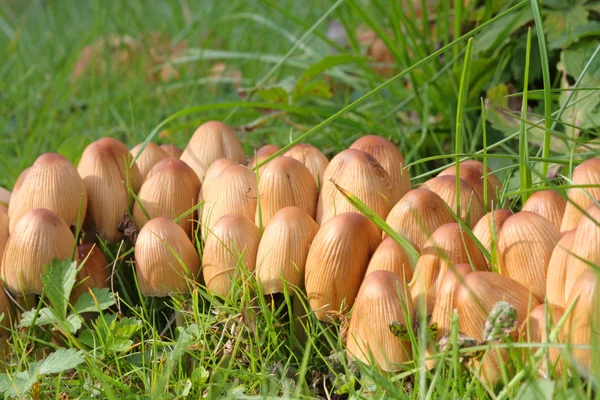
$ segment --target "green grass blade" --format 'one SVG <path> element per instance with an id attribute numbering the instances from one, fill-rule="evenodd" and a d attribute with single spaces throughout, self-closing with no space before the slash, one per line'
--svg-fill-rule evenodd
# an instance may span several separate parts
<path id="1" fill-rule="evenodd" d="M 526 124 L 522 122 L 520 125 L 519 145 L 520 181 L 522 188 L 530 188 L 532 184 L 530 158 L 529 160 L 528 130 Z M 527 108 L 528 104 L 527 99 L 527 91 L 529 79 L 530 56 L 531 48 L 531 29 L 528 30 L 527 40 L 526 59 L 523 95 L 521 110 L 521 116 L 522 120 L 526 120 L 527 116 Z M 529 195 L 526 193 L 523 194 L 523 203 L 528 199 Z"/>
<path id="2" fill-rule="evenodd" d="M 462 152 L 461 139 L 463 127 L 464 111 L 468 90 L 468 85 L 470 73 L 470 63 L 473 38 L 470 38 L 467 44 L 465 57 L 463 65 L 459 89 L 458 103 L 457 107 L 456 120 L 455 145 L 455 154 L 457 154 L 455 159 L 456 167 L 456 172 L 455 176 L 456 184 L 456 193 L 460 193 L 460 156 L 457 155 Z M 460 215 L 460 210 L 461 206 L 460 201 L 460 195 L 456 195 L 456 199 L 457 215 Z"/>
<path id="3" fill-rule="evenodd" d="M 539 7 L 538 0 L 531 0 L 532 10 L 535 22 L 540 53 L 543 83 L 544 101 L 545 129 L 543 152 L 543 158 L 549 158 L 550 152 L 550 146 L 551 136 L 550 132 L 551 126 L 551 122 L 549 118 L 552 112 L 552 106 L 550 72 L 545 37 L 540 9 Z M 548 163 L 542 163 L 542 175 L 546 177 L 548 170 Z M 527 79 L 524 84 L 527 84 Z"/>
<path id="4" fill-rule="evenodd" d="M 366 99 L 379 92 L 390 84 L 438 56 L 444 53 L 455 46 L 491 24 L 501 18 L 522 7 L 526 4 L 527 0 L 524 0 L 503 12 L 464 35 L 456 39 L 447 45 L 439 49 L 383 83 L 368 92 L 356 100 L 344 107 L 291 142 L 255 166 L 255 169 L 259 168 L 285 152 L 294 146 L 329 124 L 347 112 L 355 108 L 366 100 Z"/>
<path id="5" fill-rule="evenodd" d="M 389 236 L 393 238 L 397 243 L 401 245 L 413 262 L 417 260 L 419 256 L 419 253 L 409 241 L 404 238 L 386 223 L 385 220 L 372 210 L 357 197 L 350 192 L 336 184 L 334 180 L 331 179 L 331 181 L 339 192 L 343 195 L 346 200 L 356 208 L 366 217 L 374 223 L 378 227 Z"/>

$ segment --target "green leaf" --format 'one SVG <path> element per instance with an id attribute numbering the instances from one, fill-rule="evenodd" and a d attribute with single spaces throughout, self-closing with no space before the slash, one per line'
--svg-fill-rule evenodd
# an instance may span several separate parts
<path id="1" fill-rule="evenodd" d="M 90 142 L 89 138 L 81 135 L 72 135 L 62 142 L 58 148 L 58 153 L 62 155 L 70 161 L 75 165 L 77 165 L 84 149 Z"/>
<path id="2" fill-rule="evenodd" d="M 45 307 L 41 308 L 37 314 L 37 318 L 35 318 L 37 310 L 31 310 L 23 313 L 21 319 L 18 326 L 21 328 L 30 327 L 33 323 L 35 319 L 35 326 L 41 326 L 51 324 L 55 324 L 59 322 L 59 320 L 52 310 Z"/>
<path id="3" fill-rule="evenodd" d="M 70 333 L 75 333 L 81 328 L 83 320 L 80 316 L 75 314 L 72 314 L 67 317 L 68 328 Z"/>
<path id="4" fill-rule="evenodd" d="M 294 91 L 294 98 L 311 93 L 315 89 L 310 87 L 310 82 L 327 70 L 343 64 L 356 63 L 364 63 L 366 59 L 362 56 L 346 54 L 340 54 L 325 57 L 313 64 L 308 68 L 307 68 L 297 81 Z M 326 84 L 326 82 L 322 81 L 321 82 Z"/>
<path id="5" fill-rule="evenodd" d="M 79 314 L 89 312 L 97 312 L 100 310 L 105 310 L 115 304 L 115 295 L 107 288 L 100 289 L 94 288 L 92 290 L 93 295 L 89 293 L 85 293 L 80 296 L 74 307 L 74 311 Z"/>
<path id="6" fill-rule="evenodd" d="M 55 352 L 51 353 L 48 357 L 40 362 L 38 366 L 38 372 L 43 375 L 60 373 L 75 368 L 79 365 L 84 362 L 84 354 L 82 350 L 60 348 Z"/>
<path id="7" fill-rule="evenodd" d="M 25 371 L 21 372 L 18 372 L 9 376 L 6 374 L 0 374 L 0 390 L 7 396 L 22 398 L 28 393 L 37 381 L 39 375 L 35 371 L 32 375 L 29 371 Z"/>
<path id="8" fill-rule="evenodd" d="M 61 260 L 54 259 L 51 264 L 45 267 L 42 281 L 44 284 L 44 293 L 51 305 L 57 317 L 62 320 L 66 318 L 70 295 L 75 281 L 77 270 L 77 262 L 69 260 Z"/>
<path id="9" fill-rule="evenodd" d="M 522 386 L 517 394 L 516 399 L 521 400 L 531 399 L 546 400 L 552 400 L 554 396 L 555 387 L 556 383 L 548 379 L 538 378 L 540 379 L 528 381 Z"/>

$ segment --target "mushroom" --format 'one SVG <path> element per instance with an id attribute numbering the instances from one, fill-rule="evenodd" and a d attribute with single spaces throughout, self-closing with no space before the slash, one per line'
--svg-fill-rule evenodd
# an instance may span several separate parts
<path id="1" fill-rule="evenodd" d="M 143 210 L 147 213 L 150 218 L 165 217 L 173 220 L 187 212 L 197 204 L 197 199 L 200 189 L 200 181 L 192 169 L 179 159 L 175 158 L 167 158 L 160 161 L 151 169 L 138 194 L 138 200 L 134 204 L 132 216 L 137 228 L 141 229 L 148 220 Z M 189 236 L 193 236 L 193 222 L 195 218 L 195 212 L 192 213 L 181 219 L 178 223 Z"/>
<path id="2" fill-rule="evenodd" d="M 270 162 L 265 168 L 259 178 L 258 189 L 259 193 L 260 205 L 256 211 L 256 224 L 259 226 L 266 226 L 274 214 L 282 208 L 291 206 L 300 208 L 306 212 L 313 218 L 315 217 L 318 195 L 318 191 L 316 183 L 309 170 L 301 162 L 289 157 L 277 157 Z"/>
<path id="3" fill-rule="evenodd" d="M 255 269 L 260 238 L 259 228 L 249 219 L 241 214 L 226 214 L 217 220 L 207 237 L 203 251 L 202 268 L 205 283 L 208 289 L 220 296 L 228 296 L 239 280 L 245 281 L 245 273 L 252 273 Z"/>
<path id="4" fill-rule="evenodd" d="M 180 158 L 190 166 L 196 173 L 201 181 L 203 181 L 209 166 L 216 160 L 220 158 L 229 158 L 238 163 L 245 163 L 246 156 L 240 143 L 233 130 L 228 126 L 221 122 L 215 121 L 208 121 L 203 124 L 196 130 L 182 154 Z"/>
<path id="5" fill-rule="evenodd" d="M 140 231 L 135 246 L 135 269 L 140 291 L 143 296 L 158 297 L 165 297 L 173 294 L 186 293 L 190 291 L 191 284 L 198 275 L 200 268 L 200 258 L 194 246 L 183 229 L 169 218 L 157 217 L 147 222 Z"/>
<path id="6" fill-rule="evenodd" d="M 149 172 L 152 168 L 156 164 L 163 159 L 167 158 L 167 155 L 163 149 L 158 145 L 154 143 L 149 142 L 138 157 L 136 161 L 136 165 L 137 165 L 143 182 L 146 178 Z M 140 151 L 144 143 L 140 143 L 134 147 L 131 151 L 132 157 L 136 157 Z"/>
<path id="7" fill-rule="evenodd" d="M 410 296 L 406 293 L 402 278 L 392 272 L 379 270 L 369 274 L 364 280 L 356 297 L 346 340 L 349 359 L 356 359 L 368 364 L 373 362 L 385 371 L 395 371 L 407 368 L 405 364 L 412 360 L 412 346 L 409 340 L 400 340 L 390 331 L 389 324 L 393 322 L 401 323 L 410 328 L 410 324 L 413 319 L 413 309 Z"/>
<path id="8" fill-rule="evenodd" d="M 337 214 L 357 211 L 354 206 L 350 204 L 336 188 L 332 180 L 341 187 L 352 193 L 382 218 L 386 218 L 392 206 L 393 192 L 390 176 L 376 159 L 368 153 L 354 149 L 348 149 L 341 152 L 332 159 L 324 173 L 322 187 L 318 202 L 316 217 L 316 222 L 322 225 Z"/>
<path id="9" fill-rule="evenodd" d="M 20 180 L 18 189 L 13 195 L 9 204 L 8 214 L 10 218 L 10 232 L 14 230 L 15 226 L 26 213 L 37 208 L 44 208 L 52 211 L 58 215 L 70 226 L 75 226 L 85 218 L 88 204 L 88 197 L 86 189 L 82 180 L 73 164 L 61 155 L 53 153 L 46 153 L 39 157 Z"/>
<path id="10" fill-rule="evenodd" d="M 123 217 L 127 213 L 132 200 L 128 192 L 129 187 L 136 194 L 141 185 L 141 177 L 137 164 L 131 165 L 132 155 L 124 144 L 113 138 L 104 138 L 90 144 L 84 151 L 78 166 L 78 171 L 82 178 L 88 194 L 88 208 L 84 226 L 85 231 L 93 231 L 97 233 L 104 239 L 111 242 L 121 239 L 122 235 L 117 228 Z"/>
<path id="11" fill-rule="evenodd" d="M 305 286 L 311 309 L 319 320 L 326 321 L 338 318 L 340 312 L 346 312 L 352 307 L 368 265 L 369 259 L 381 241 L 380 235 L 375 225 L 365 217 L 357 213 L 349 212 L 337 215 L 323 224 L 317 233 L 309 250 L 306 262 L 305 275 Z"/>
<path id="12" fill-rule="evenodd" d="M 407 169 L 406 171 L 404 158 L 396 145 L 390 141 L 382 137 L 374 135 L 367 135 L 356 140 L 349 148 L 360 150 L 371 154 L 381 165 L 384 169 L 388 172 L 393 189 L 392 205 L 394 204 L 411 189 L 410 182 L 410 177 Z"/>
<path id="13" fill-rule="evenodd" d="M 309 144 L 297 144 L 285 152 L 283 155 L 297 160 L 304 164 L 313 176 L 318 187 L 321 188 L 323 184 L 323 174 L 329 163 L 329 161 L 325 155 L 317 148 Z"/>
<path id="14" fill-rule="evenodd" d="M 306 260 L 310 246 L 319 228 L 315 221 L 302 209 L 295 207 L 285 207 L 278 211 L 271 219 L 265 229 L 258 248 L 256 270 L 256 276 L 264 294 L 284 293 L 286 285 L 291 296 L 304 286 L 304 276 Z"/>
<path id="15" fill-rule="evenodd" d="M 19 220 L 9 238 L 4 252 L 2 264 L 2 277 L 8 290 L 16 297 L 33 293 L 41 294 L 44 288 L 41 276 L 43 275 L 45 266 L 51 264 L 54 258 L 61 260 L 71 258 L 75 245 L 75 239 L 69 227 L 62 218 L 50 210 L 37 208 L 28 212 Z"/>

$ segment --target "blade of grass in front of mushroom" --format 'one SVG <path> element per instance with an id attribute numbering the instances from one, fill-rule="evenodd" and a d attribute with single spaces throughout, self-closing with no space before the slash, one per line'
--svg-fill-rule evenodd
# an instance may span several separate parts
<path id="1" fill-rule="evenodd" d="M 455 135 L 455 161 L 456 169 L 455 173 L 456 207 L 456 214 L 460 215 L 461 211 L 460 180 L 460 154 L 462 150 L 461 140 L 463 127 L 464 110 L 468 89 L 468 82 L 470 75 L 470 61 L 473 38 L 470 38 L 467 43 L 465 56 L 461 75 L 458 98 L 457 101 L 456 124 Z M 457 9 L 455 4 L 455 11 L 459 12 L 460 17 L 460 5 Z M 462 2 L 457 2 L 456 4 L 462 4 Z M 456 20 L 455 22 L 455 30 L 456 28 Z M 455 14 L 455 20 L 457 17 Z"/>
<path id="2" fill-rule="evenodd" d="M 482 147 L 483 153 L 483 206 L 484 210 L 488 210 L 488 157 L 487 150 L 488 152 L 487 143 L 487 121 L 486 116 L 484 99 L 481 97 L 481 114 L 480 118 L 482 125 L 483 149 Z M 489 209 L 493 209 L 498 204 L 493 204 Z M 497 196 L 500 194 L 496 193 L 494 194 Z"/>
<path id="3" fill-rule="evenodd" d="M 383 231 L 395 241 L 402 246 L 409 256 L 414 266 L 414 263 L 419 256 L 418 252 L 411 243 L 400 235 L 384 221 L 385 220 L 372 210 L 357 197 L 353 194 L 345 189 L 339 186 L 334 180 L 330 179 L 330 180 L 347 201 L 360 211 L 359 212 L 370 220 L 379 228 Z"/>
<path id="4" fill-rule="evenodd" d="M 152 219 L 148 212 L 146 210 L 139 198 L 129 186 L 127 186 L 127 190 L 129 194 L 134 200 L 140 208 L 147 220 L 149 221 Z M 130 214 L 130 212 L 128 209 L 128 214 Z"/>
<path id="5" fill-rule="evenodd" d="M 527 134 L 528 130 L 525 123 L 521 121 L 520 125 L 519 150 L 520 161 L 519 159 L 520 180 L 521 188 L 529 189 L 532 185 L 531 168 L 529 156 L 528 136 Z M 530 53 L 531 53 L 531 30 L 529 27 L 527 38 L 527 46 L 526 51 L 524 84 L 521 111 L 521 119 L 526 121 L 528 104 L 527 97 L 527 92 L 529 81 Z M 522 198 L 524 204 L 529 197 L 527 193 L 523 193 Z"/>

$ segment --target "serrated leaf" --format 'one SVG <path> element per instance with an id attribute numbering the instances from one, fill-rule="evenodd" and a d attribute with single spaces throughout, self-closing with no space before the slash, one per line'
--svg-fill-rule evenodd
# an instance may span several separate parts
<path id="1" fill-rule="evenodd" d="M 51 353 L 47 358 L 41 361 L 38 365 L 38 373 L 44 375 L 60 373 L 75 368 L 79 365 L 84 362 L 84 354 L 82 350 L 60 348 L 55 352 Z"/>
<path id="2" fill-rule="evenodd" d="M 74 307 L 74 311 L 80 314 L 88 312 L 98 312 L 98 310 L 105 310 L 115 304 L 115 295 L 108 288 L 98 289 L 93 287 L 91 295 L 89 292 L 81 295 Z"/>
<path id="3" fill-rule="evenodd" d="M 83 320 L 80 316 L 75 314 L 72 314 L 68 316 L 67 320 L 69 332 L 75 334 L 82 326 Z"/>
<path id="4" fill-rule="evenodd" d="M 23 313 L 20 321 L 18 327 L 23 328 L 30 327 L 33 323 L 35 318 L 35 325 L 40 326 L 58 323 L 59 321 L 53 311 L 48 308 L 43 307 L 45 308 L 41 308 L 37 314 L 37 319 L 36 317 L 36 310 L 31 310 Z"/>
<path id="5" fill-rule="evenodd" d="M 62 320 L 66 319 L 70 295 L 76 278 L 77 268 L 77 262 L 69 260 L 63 260 L 53 259 L 52 263 L 46 266 L 42 278 L 44 285 L 44 293 L 58 318 Z"/>

